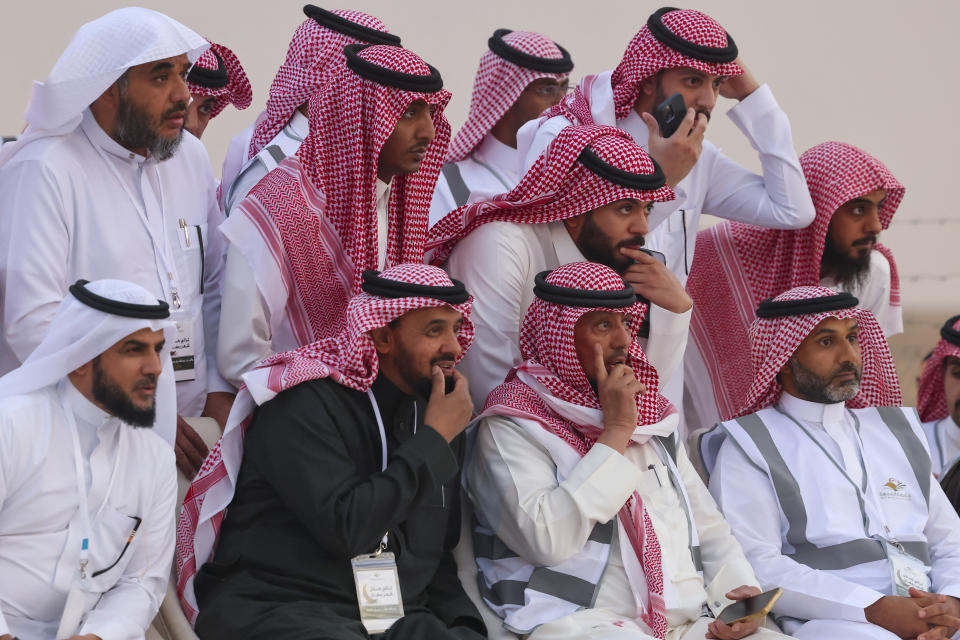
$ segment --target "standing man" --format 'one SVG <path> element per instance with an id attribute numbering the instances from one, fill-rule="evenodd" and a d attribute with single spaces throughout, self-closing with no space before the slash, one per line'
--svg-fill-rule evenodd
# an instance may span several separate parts
<path id="1" fill-rule="evenodd" d="M 430 229 L 427 258 L 467 284 L 477 297 L 477 347 L 464 361 L 476 404 L 482 403 L 491 389 L 501 384 L 510 369 L 522 363 L 519 340 L 523 316 L 533 300 L 533 283 L 538 272 L 572 262 L 590 260 L 614 269 L 651 303 L 651 334 L 647 347 L 652 363 L 668 375 L 680 366 L 689 324 L 691 301 L 675 276 L 657 259 L 641 251 L 648 228 L 647 219 L 651 203 L 667 201 L 674 197 L 656 163 L 623 132 L 607 126 L 567 127 L 511 192 L 455 210 Z"/>
<path id="2" fill-rule="evenodd" d="M 179 591 L 188 615 L 195 616 L 198 636 L 212 639 L 325 637 L 364 640 L 377 630 L 396 640 L 480 640 L 487 636 L 478 612 L 464 593 L 451 552 L 459 537 L 459 478 L 465 442 L 461 434 L 473 414 L 466 379 L 453 368 L 472 341 L 471 298 L 463 286 L 435 267 L 404 263 L 380 273 L 365 272 L 361 292 L 350 301 L 345 330 L 339 335 L 275 357 L 248 373 L 226 432 L 185 499 L 178 545 Z M 395 561 L 390 570 L 399 581 L 393 622 L 368 618 L 369 590 L 355 579 L 350 565 L 371 554 Z"/>
<path id="3" fill-rule="evenodd" d="M 516 135 L 521 126 L 558 102 L 566 93 L 573 61 L 565 49 L 542 35 L 532 32 L 497 29 L 488 41 L 488 50 L 481 57 L 475 81 L 467 120 L 451 143 L 431 205 L 430 220 L 431 226 L 452 210 L 466 204 L 469 199 L 486 199 L 513 189 L 522 175 L 521 159 L 518 155 Z"/>
<path id="4" fill-rule="evenodd" d="M 887 337 L 903 331 L 899 284 L 892 251 L 877 242 L 878 235 L 889 226 L 906 190 L 880 161 L 852 145 L 828 141 L 803 152 L 800 160 L 817 215 L 812 225 L 800 230 L 765 229 L 735 221 L 725 221 L 699 233 L 696 260 L 686 287 L 695 303 L 691 326 L 693 339 L 685 354 L 685 417 L 689 429 L 712 428 L 717 422 L 731 418 L 740 407 L 753 380 L 750 369 L 748 330 L 760 302 L 795 287 L 819 285 L 853 293 L 876 317 Z"/>
<path id="5" fill-rule="evenodd" d="M 192 100 L 188 107 L 185 128 L 197 138 L 201 138 L 206 126 L 230 104 L 241 110 L 250 106 L 252 99 L 252 90 L 248 79 L 235 54 L 225 46 L 215 43 L 210 43 L 210 48 L 201 55 L 190 70 L 187 81 Z"/>
<path id="6" fill-rule="evenodd" d="M 858 308 L 855 296 L 821 287 L 798 287 L 760 304 L 751 332 L 754 381 L 737 417 L 717 426 L 723 440 L 709 486 L 764 588 L 782 587 L 784 592 L 773 608 L 785 631 L 802 640 L 826 638 L 885 640 L 950 638 L 960 625 L 960 519 L 933 477 L 923 431 L 914 409 L 900 406 L 900 392 L 894 364 L 880 326 L 868 310 Z"/>
<path id="7" fill-rule="evenodd" d="M 173 551 L 177 484 L 174 457 L 168 445 L 152 431 L 162 392 L 162 369 L 170 367 L 169 350 L 177 334 L 167 305 L 138 285 L 118 280 L 79 281 L 69 287 L 42 341 L 21 366 L 0 379 L 0 601 L 0 638 L 93 640 L 99 638 L 141 638 L 157 612 L 166 591 Z"/>
<path id="8" fill-rule="evenodd" d="M 659 377 L 634 339 L 647 308 L 616 273 L 603 265 L 581 262 L 567 264 L 537 278 L 534 301 L 526 315 L 520 340 L 525 361 L 489 396 L 478 427 L 473 459 L 467 469 L 467 490 L 474 502 L 479 523 L 473 535 L 484 601 L 504 620 L 504 626 L 533 640 L 593 638 L 695 640 L 706 638 L 740 639 L 756 632 L 763 620 L 727 625 L 711 617 L 731 602 L 759 593 L 753 571 L 675 436 L 679 418 L 667 399 L 656 391 Z M 761 629 L 754 638 L 784 638 Z"/>
<path id="9" fill-rule="evenodd" d="M 161 13 L 141 8 L 125 8 L 110 13 L 80 28 L 44 83 L 37 83 L 26 113 L 28 127 L 24 137 L 0 150 L 0 259 L 3 319 L 0 370 L 11 371 L 37 347 L 68 287 L 79 278 L 114 278 L 120 275 L 169 304 L 178 332 L 173 348 L 178 415 L 215 417 L 223 426 L 232 400 L 232 388 L 220 378 L 215 356 L 224 250 L 217 228 L 221 220 L 209 159 L 200 141 L 183 135 L 189 92 L 185 79 L 192 62 L 209 46 L 202 37 Z M 180 418 L 176 432 L 176 454 L 181 470 L 192 476 L 206 451 L 198 435 Z M 159 434 L 173 443 L 175 434 L 171 428 Z"/>
<path id="10" fill-rule="evenodd" d="M 224 211 L 228 215 L 256 184 L 286 157 L 294 155 L 309 132 L 308 118 L 308 101 L 322 85 L 329 70 L 336 67 L 332 62 L 343 63 L 343 48 L 350 44 L 379 44 L 400 46 L 401 38 L 390 33 L 380 20 L 363 12 L 351 10 L 327 10 L 308 4 L 302 9 L 307 18 L 296 30 L 288 48 L 287 54 L 270 87 L 266 108 L 252 125 L 235 137 L 229 145 L 222 169 Z"/>
<path id="11" fill-rule="evenodd" d="M 429 204 L 451 129 L 442 112 L 451 95 L 442 89 L 440 73 L 408 49 L 382 45 L 348 45 L 347 61 L 311 99 L 310 134 L 295 155 L 286 159 L 252 190 L 222 227 L 229 242 L 220 341 L 221 371 L 237 387 L 243 374 L 265 357 L 335 335 L 344 328 L 346 303 L 359 290 L 363 270 L 388 267 L 401 262 L 422 262 L 427 231 Z"/>
<path id="12" fill-rule="evenodd" d="M 940 331 L 941 339 L 925 365 L 918 387 L 918 410 L 929 445 L 933 467 L 933 473 L 939 476 L 949 470 L 960 456 L 960 314 L 947 320 Z"/>

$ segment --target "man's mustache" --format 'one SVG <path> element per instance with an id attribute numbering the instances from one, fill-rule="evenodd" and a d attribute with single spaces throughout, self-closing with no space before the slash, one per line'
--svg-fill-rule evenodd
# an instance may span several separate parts
<path id="1" fill-rule="evenodd" d="M 845 373 L 854 373 L 854 380 L 859 382 L 861 376 L 861 372 L 859 367 L 852 363 L 845 363 L 839 367 L 831 374 L 831 378 L 834 378 Z"/>
<path id="2" fill-rule="evenodd" d="M 877 239 L 877 235 L 871 235 L 855 240 L 852 244 L 853 246 L 864 245 L 872 245 L 876 243 Z"/>

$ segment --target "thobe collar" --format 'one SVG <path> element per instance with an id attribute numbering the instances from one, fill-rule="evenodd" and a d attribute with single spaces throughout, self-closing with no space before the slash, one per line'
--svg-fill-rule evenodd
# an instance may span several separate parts
<path id="1" fill-rule="evenodd" d="M 286 125 L 289 129 L 288 135 L 301 142 L 305 139 L 309 132 L 309 119 L 298 110 L 296 109 Z"/>
<path id="2" fill-rule="evenodd" d="M 96 120 L 89 108 L 84 111 L 80 126 L 91 142 L 109 155 L 128 164 L 142 166 L 148 158 L 127 149 L 107 134 Z"/>
<path id="3" fill-rule="evenodd" d="M 89 400 L 66 378 L 63 386 L 68 405 L 79 420 L 98 427 L 115 416 L 105 411 L 94 404 Z"/>
<path id="4" fill-rule="evenodd" d="M 576 245 L 569 233 L 563 221 L 555 221 L 548 224 L 551 239 L 556 255 L 558 262 L 557 266 L 568 264 L 574 262 L 582 262 L 587 260 Z"/>
<path id="5" fill-rule="evenodd" d="M 389 208 L 390 189 L 393 181 L 385 182 L 378 177 L 376 180 L 376 198 L 375 205 L 377 216 L 377 251 L 378 267 L 382 269 L 386 267 L 386 252 L 388 248 L 389 232 Z"/>
<path id="6" fill-rule="evenodd" d="M 493 172 L 498 179 L 505 184 L 505 192 L 510 191 L 519 180 L 518 174 L 520 158 L 517 150 L 501 142 L 491 133 L 487 133 L 472 155 L 473 159 Z"/>
<path id="7" fill-rule="evenodd" d="M 783 391 L 777 404 L 780 410 L 796 419 L 816 424 L 837 424 L 844 420 L 846 413 L 846 407 L 845 402 L 832 403 L 826 404 L 804 400 Z"/>
<path id="8" fill-rule="evenodd" d="M 948 463 L 956 457 L 960 451 L 960 428 L 950 415 L 949 415 L 937 423 L 936 427 L 942 435 L 942 440 L 937 443 L 947 450 L 941 452 L 944 463 Z M 944 468 L 943 472 L 947 471 Z"/>
<path id="9" fill-rule="evenodd" d="M 390 433 L 401 443 L 413 435 L 416 427 L 413 423 L 414 415 L 414 405 L 418 403 L 418 397 L 409 395 L 402 391 L 385 375 L 378 375 L 371 388 L 376 399 L 385 428 L 389 437 Z M 423 424 L 424 407 L 420 401 L 421 406 L 417 407 L 417 424 Z"/>
<path id="10" fill-rule="evenodd" d="M 69 409 L 74 415 L 77 427 L 77 432 L 84 458 L 89 460 L 100 442 L 111 437 L 120 424 L 119 419 L 95 405 L 89 400 L 65 377 L 60 384 L 60 392 L 64 394 Z M 88 471 L 88 482 L 90 481 Z"/>

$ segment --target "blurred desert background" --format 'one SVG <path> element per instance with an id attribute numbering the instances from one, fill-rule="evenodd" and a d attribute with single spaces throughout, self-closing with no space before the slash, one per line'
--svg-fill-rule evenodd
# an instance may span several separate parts
<path id="1" fill-rule="evenodd" d="M 861 147 L 882 160 L 907 188 L 906 196 L 883 241 L 894 250 L 900 272 L 906 333 L 891 340 L 907 404 L 915 403 L 915 382 L 921 359 L 938 340 L 938 328 L 947 317 L 960 312 L 960 263 L 957 259 L 960 219 L 953 208 L 960 134 L 955 121 L 960 94 L 957 76 L 956 25 L 960 23 L 960 2 L 925 0 L 907 3 L 895 0 L 724 0 L 706 0 L 687 6 L 707 12 L 721 22 L 737 42 L 743 60 L 761 82 L 767 82 L 790 118 L 798 153 L 824 140 L 842 140 Z M 454 97 L 446 113 L 455 130 L 465 121 L 476 64 L 492 31 L 502 27 L 543 32 L 569 50 L 576 64 L 571 80 L 614 67 L 631 37 L 660 4 L 621 0 L 572 1 L 361 0 L 332 4 L 316 0 L 323 8 L 355 8 L 378 16 L 413 50 L 439 69 Z M 206 37 L 234 49 L 246 70 L 254 89 L 254 105 L 241 113 L 230 107 L 209 125 L 203 139 L 217 175 L 229 140 L 255 119 L 265 102 L 269 85 L 296 26 L 304 19 L 299 1 L 254 2 L 250 0 L 146 0 L 139 4 L 167 13 Z M 0 2 L 0 59 L 5 60 L 0 108 L 0 133 L 7 136 L 20 131 L 33 80 L 43 80 L 79 25 L 127 3 L 116 0 L 20 2 Z M 707 137 L 742 164 L 756 170 L 760 165 L 748 142 L 724 114 L 731 104 L 719 101 Z"/>

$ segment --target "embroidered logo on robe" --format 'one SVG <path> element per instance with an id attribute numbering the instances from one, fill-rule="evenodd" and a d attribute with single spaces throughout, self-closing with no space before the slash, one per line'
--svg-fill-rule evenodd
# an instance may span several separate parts
<path id="1" fill-rule="evenodd" d="M 880 497 L 884 498 L 910 499 L 911 494 L 905 483 L 899 481 L 894 478 L 888 478 L 888 481 L 883 484 L 880 489 Z"/>

